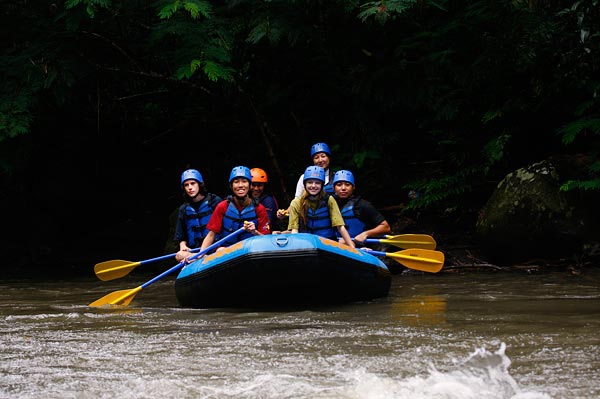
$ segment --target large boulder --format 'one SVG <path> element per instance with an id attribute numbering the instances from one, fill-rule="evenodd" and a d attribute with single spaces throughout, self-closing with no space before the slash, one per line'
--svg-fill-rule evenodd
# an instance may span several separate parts
<path id="1" fill-rule="evenodd" d="M 579 253 L 582 249 L 583 244 L 598 240 L 599 213 L 598 208 L 598 191 L 588 192 L 577 190 L 567 192 L 558 190 L 566 180 L 585 178 L 586 168 L 577 157 L 554 157 L 510 173 L 501 181 L 481 212 L 476 225 L 476 232 L 483 250 L 490 259 L 500 264 L 507 264 L 530 260 L 537 258 L 548 259 L 567 257 Z"/>

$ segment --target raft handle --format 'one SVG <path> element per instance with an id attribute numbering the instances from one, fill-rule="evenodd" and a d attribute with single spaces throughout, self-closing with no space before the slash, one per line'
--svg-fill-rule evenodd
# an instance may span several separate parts
<path id="1" fill-rule="evenodd" d="M 275 243 L 280 247 L 283 247 L 287 245 L 289 241 L 288 237 L 278 237 L 275 239 Z"/>

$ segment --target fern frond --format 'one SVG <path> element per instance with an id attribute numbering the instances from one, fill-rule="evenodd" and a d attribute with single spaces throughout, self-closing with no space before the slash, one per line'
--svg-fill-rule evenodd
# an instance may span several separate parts
<path id="1" fill-rule="evenodd" d="M 386 1 L 376 1 L 364 3 L 361 7 L 363 9 L 357 16 L 364 22 L 371 17 L 373 17 L 380 22 L 384 22 L 388 19 L 392 19 L 401 14 L 413 8 L 417 2 L 417 0 L 390 0 Z"/>
<path id="2" fill-rule="evenodd" d="M 216 63 L 211 61 L 205 61 L 203 71 L 210 81 L 215 81 L 222 80 L 229 81 L 233 81 L 233 69 Z"/>
<path id="3" fill-rule="evenodd" d="M 565 183 L 560 187 L 560 191 L 571 191 L 576 189 L 585 191 L 590 190 L 600 190 L 600 178 L 595 178 L 588 180 L 570 180 Z"/>
<path id="4" fill-rule="evenodd" d="M 512 137 L 508 134 L 504 134 L 490 140 L 484 147 L 483 151 L 486 161 L 486 165 L 490 166 L 501 160 L 504 156 L 504 151 L 507 144 Z"/>
<path id="5" fill-rule="evenodd" d="M 171 19 L 178 11 L 183 10 L 187 11 L 192 19 L 197 19 L 201 17 L 210 18 L 212 13 L 212 5 L 208 2 L 201 0 L 176 0 L 162 7 L 158 13 L 158 16 L 162 19 Z"/>
<path id="6" fill-rule="evenodd" d="M 233 68 L 227 67 L 211 60 L 205 60 L 193 59 L 188 65 L 184 65 L 178 68 L 175 77 L 180 80 L 192 78 L 197 71 L 201 70 L 208 79 L 214 82 L 219 80 L 232 81 L 234 72 Z"/>
<path id="7" fill-rule="evenodd" d="M 562 136 L 562 143 L 566 145 L 573 143 L 580 134 L 588 132 L 598 135 L 600 135 L 600 118 L 584 118 L 575 121 L 565 126 L 558 131 L 558 134 Z"/>
<path id="8" fill-rule="evenodd" d="M 434 179 L 422 179 L 408 184 L 403 187 L 407 189 L 412 190 L 419 193 L 418 198 L 413 200 L 407 205 L 406 209 L 421 209 L 441 204 L 443 202 L 448 202 L 459 199 L 466 193 L 471 192 L 473 188 L 470 182 L 474 181 L 473 176 L 484 175 L 484 168 L 477 166 L 460 169 L 453 174 Z"/>
<path id="9" fill-rule="evenodd" d="M 100 9 L 107 9 L 111 6 L 112 2 L 111 0 L 66 0 L 64 7 L 67 9 L 71 9 L 76 7 L 80 5 L 83 6 L 87 14 L 91 18 L 95 18 L 96 12 Z"/>
<path id="10" fill-rule="evenodd" d="M 268 39 L 270 43 L 275 44 L 279 43 L 284 31 L 282 27 L 282 23 L 276 21 L 271 19 L 265 19 L 252 28 L 246 39 L 246 41 L 252 44 L 256 44 L 260 42 L 264 38 Z"/>

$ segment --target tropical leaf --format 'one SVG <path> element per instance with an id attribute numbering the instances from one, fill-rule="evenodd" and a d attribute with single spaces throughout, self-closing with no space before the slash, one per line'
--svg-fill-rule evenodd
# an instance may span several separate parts
<path id="1" fill-rule="evenodd" d="M 590 190 L 600 190 L 600 178 L 595 178 L 588 180 L 570 180 L 563 184 L 560 188 L 561 191 L 571 191 L 576 189 L 585 191 Z"/>
<path id="2" fill-rule="evenodd" d="M 397 14 L 400 14 L 412 8 L 417 4 L 417 0 L 383 0 L 379 1 L 374 1 L 365 3 L 361 6 L 362 10 L 358 15 L 358 16 L 363 22 L 372 17 L 381 22 L 385 22 L 389 19 L 395 18 Z"/>
<path id="3" fill-rule="evenodd" d="M 197 19 L 201 17 L 210 18 L 212 13 L 212 6 L 209 2 L 201 0 L 176 0 L 170 2 L 162 7 L 158 12 L 158 16 L 163 19 L 171 19 L 175 14 L 181 10 L 187 11 L 192 19 Z"/>
<path id="4" fill-rule="evenodd" d="M 112 4 L 112 0 L 67 0 L 64 5 L 65 9 L 72 9 L 77 7 L 82 6 L 90 18 L 94 18 L 96 16 L 96 12 L 100 9 L 109 9 Z"/>
<path id="5" fill-rule="evenodd" d="M 511 136 L 507 134 L 503 134 L 490 140 L 484 147 L 483 152 L 488 166 L 493 164 L 501 160 L 504 156 L 505 148 L 507 144 L 511 138 Z"/>
<path id="6" fill-rule="evenodd" d="M 562 137 L 563 144 L 567 145 L 573 143 L 577 137 L 584 133 L 588 132 L 596 135 L 600 135 L 600 118 L 583 118 L 575 121 L 561 128 L 558 132 Z"/>

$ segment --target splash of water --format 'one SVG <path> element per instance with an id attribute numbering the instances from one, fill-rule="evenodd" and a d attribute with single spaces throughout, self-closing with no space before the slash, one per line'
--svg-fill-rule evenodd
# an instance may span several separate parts
<path id="1" fill-rule="evenodd" d="M 469 355 L 465 361 L 458 362 L 455 369 L 446 371 L 439 371 L 432 365 L 427 375 L 409 377 L 402 379 L 396 379 L 374 375 L 363 370 L 356 370 L 345 377 L 354 383 L 343 395 L 348 398 L 395 399 L 515 399 L 550 399 L 549 395 L 539 392 L 522 390 L 508 372 L 511 362 L 505 353 L 506 345 L 501 343 L 500 348 L 493 353 L 483 348 L 479 348 Z"/>

